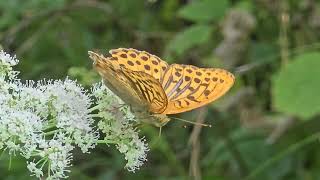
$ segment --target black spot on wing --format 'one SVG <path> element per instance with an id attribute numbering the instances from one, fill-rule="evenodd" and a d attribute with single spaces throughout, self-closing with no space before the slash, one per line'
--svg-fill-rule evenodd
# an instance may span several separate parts
<path id="1" fill-rule="evenodd" d="M 190 99 L 188 100 L 199 103 L 201 102 L 197 100 L 196 99 L 194 96 L 190 95 L 186 97 L 188 98 L 186 99 Z"/>

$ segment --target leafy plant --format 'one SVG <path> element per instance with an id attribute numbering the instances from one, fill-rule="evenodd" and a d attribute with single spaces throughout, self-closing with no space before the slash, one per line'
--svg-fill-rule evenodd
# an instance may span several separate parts
<path id="1" fill-rule="evenodd" d="M 318 78 L 320 72 L 318 67 L 320 67 L 320 53 L 316 52 L 311 52 L 299 55 L 293 58 L 285 67 L 281 69 L 279 73 L 274 76 L 273 83 L 273 92 L 274 104 L 275 108 L 280 111 L 285 113 L 299 117 L 306 120 L 320 113 L 320 96 L 316 95 L 320 92 L 320 82 Z"/>

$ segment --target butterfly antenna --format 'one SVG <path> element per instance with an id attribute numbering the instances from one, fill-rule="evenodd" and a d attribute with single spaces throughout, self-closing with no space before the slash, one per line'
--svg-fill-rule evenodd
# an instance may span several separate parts
<path id="1" fill-rule="evenodd" d="M 212 127 L 212 125 L 210 124 L 206 124 L 202 123 L 194 122 L 179 118 L 173 117 L 169 117 L 180 121 L 181 121 L 196 125 L 207 127 Z"/>

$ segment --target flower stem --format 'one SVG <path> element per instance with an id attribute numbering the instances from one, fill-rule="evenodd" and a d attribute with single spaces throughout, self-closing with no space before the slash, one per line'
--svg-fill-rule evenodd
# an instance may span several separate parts
<path id="1" fill-rule="evenodd" d="M 103 105 L 100 104 L 95 106 L 94 106 L 87 110 L 90 112 L 91 112 L 98 109 Z"/>
<path id="2" fill-rule="evenodd" d="M 2 150 L 2 152 L 0 154 L 0 159 L 2 159 L 3 155 L 5 151 L 6 150 Z"/>
<path id="3" fill-rule="evenodd" d="M 51 168 L 51 163 L 49 161 L 48 166 L 48 177 L 50 177 L 50 174 L 51 170 L 50 172 Z"/>
<path id="4" fill-rule="evenodd" d="M 98 140 L 97 143 L 100 144 L 116 144 L 116 142 L 111 140 Z"/>
<path id="5" fill-rule="evenodd" d="M 50 124 L 44 129 L 43 130 L 43 131 L 47 131 L 48 130 L 56 127 L 56 123 L 52 123 Z"/>
<path id="6" fill-rule="evenodd" d="M 97 114 L 90 114 L 89 113 L 90 117 L 94 118 L 94 117 L 98 118 L 102 118 L 104 116 Z"/>
<path id="7" fill-rule="evenodd" d="M 55 129 L 57 130 L 53 130 L 45 133 L 45 136 L 47 136 L 57 133 L 55 132 L 59 132 L 59 129 Z"/>
<path id="8" fill-rule="evenodd" d="M 9 165 L 8 170 L 10 171 L 11 170 L 12 162 L 12 156 L 10 155 L 9 161 Z"/>

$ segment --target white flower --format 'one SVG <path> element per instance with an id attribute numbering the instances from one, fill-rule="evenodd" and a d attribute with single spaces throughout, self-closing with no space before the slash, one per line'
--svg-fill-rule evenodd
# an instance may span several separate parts
<path id="1" fill-rule="evenodd" d="M 49 82 L 40 81 L 37 83 L 30 81 L 25 85 L 20 85 L 17 93 L 19 96 L 16 103 L 19 108 L 31 108 L 37 114 L 45 119 L 51 118 L 45 122 L 48 126 L 54 126 L 59 129 L 63 129 L 69 136 L 73 137 L 77 144 L 83 152 L 88 152 L 89 149 L 94 147 L 98 138 L 98 133 L 92 128 L 93 120 L 89 114 L 90 111 L 88 110 L 91 105 L 91 100 L 89 95 L 85 92 L 83 88 L 71 80 L 67 79 L 64 81 L 47 81 Z M 85 139 L 82 141 L 78 140 L 80 139 Z"/>
<path id="2" fill-rule="evenodd" d="M 42 169 L 37 167 L 37 164 L 33 162 L 28 162 L 28 163 L 27 167 L 29 171 L 33 173 L 37 178 L 41 178 L 43 175 Z"/>
<path id="3" fill-rule="evenodd" d="M 2 50 L 0 50 L 0 60 L 3 64 L 11 66 L 14 66 L 18 64 L 19 60 L 16 59 L 16 56 L 13 56 L 13 57 L 8 54 Z"/>
<path id="4" fill-rule="evenodd" d="M 97 99 L 97 107 L 99 111 L 98 116 L 102 118 L 98 124 L 99 129 L 105 134 L 104 141 L 107 143 L 111 143 L 115 144 L 119 151 L 124 154 L 127 161 L 126 168 L 130 171 L 134 172 L 141 167 L 146 160 L 146 154 L 149 149 L 146 143 L 144 138 L 139 138 L 138 131 L 133 128 L 136 120 L 129 107 L 126 105 L 115 95 L 107 88 L 103 84 L 99 84 L 94 86 L 93 93 Z"/>
<path id="5" fill-rule="evenodd" d="M 128 162 L 127 161 L 126 168 L 130 171 L 135 172 L 135 170 L 137 170 L 143 165 L 146 160 L 147 162 L 146 155 L 147 157 L 146 152 L 149 151 L 149 148 L 146 143 L 144 138 L 140 139 L 138 137 L 134 137 L 134 140 L 131 141 L 131 148 L 127 149 L 129 150 L 125 152 L 125 158 Z M 120 144 L 119 146 L 121 146 Z"/>
<path id="6" fill-rule="evenodd" d="M 64 137 L 65 139 L 65 134 L 61 133 L 59 133 L 59 134 L 49 141 L 48 144 L 47 148 L 44 149 L 45 156 L 48 157 L 49 162 L 50 166 L 50 170 L 56 178 L 64 178 L 69 177 L 65 175 L 66 172 L 70 172 L 70 170 L 66 169 L 71 166 L 72 155 L 71 151 L 72 151 L 74 147 L 70 144 L 65 142 Z"/>
<path id="7" fill-rule="evenodd" d="M 39 178 L 42 178 L 47 168 L 42 168 L 46 165 L 49 169 L 50 173 L 48 177 L 54 179 L 67 178 L 68 169 L 71 165 L 72 157 L 72 150 L 78 146 L 84 153 L 95 147 L 98 139 L 98 133 L 93 127 L 93 120 L 89 109 L 92 104 L 91 96 L 79 85 L 74 81 L 67 79 L 64 81 L 58 80 L 40 81 L 36 83 L 33 81 L 28 81 L 23 84 L 16 77 L 17 72 L 12 70 L 12 66 L 18 63 L 17 59 L 0 50 L 0 149 L 6 151 L 11 155 L 21 154 L 24 157 L 29 160 L 27 167 L 32 174 Z"/>
<path id="8" fill-rule="evenodd" d="M 35 135 L 41 131 L 42 127 L 42 122 L 40 118 L 36 115 L 29 111 L 25 110 L 24 111 L 18 110 L 3 107 L 0 110 L 0 141 L 6 145 L 6 150 L 7 148 L 11 154 L 18 150 L 23 149 L 23 144 L 29 142 L 33 142 Z"/>
<path id="9" fill-rule="evenodd" d="M 149 150 L 144 138 L 139 138 L 138 132 L 134 127 L 136 120 L 129 107 L 127 106 L 107 88 L 100 83 L 95 85 L 91 94 L 74 81 L 67 79 L 63 81 L 59 80 L 44 80 L 36 82 L 32 81 L 21 82 L 17 77 L 18 72 L 13 71 L 12 67 L 18 63 L 18 60 L 2 51 L 0 51 L 0 149 L 12 155 L 20 154 L 27 159 L 27 167 L 32 174 L 38 178 L 56 179 L 67 178 L 73 157 L 72 154 L 73 149 L 79 147 L 83 153 L 89 153 L 89 150 L 95 148 L 99 137 L 98 131 L 94 127 L 94 117 L 99 118 L 98 129 L 104 133 L 102 142 L 108 144 L 115 144 L 119 151 L 124 154 L 127 161 L 126 168 L 130 171 L 136 171 L 146 160 L 146 152 Z M 92 106 L 95 99 L 97 106 Z"/>
<path id="10" fill-rule="evenodd" d="M 42 143 L 42 148 L 38 149 L 39 155 L 43 158 L 36 163 L 34 159 L 32 162 L 28 162 L 27 166 L 30 172 L 32 172 L 36 177 L 41 178 L 43 175 L 43 166 L 47 164 L 49 168 L 50 174 L 50 178 L 55 179 L 67 178 L 68 176 L 65 174 L 71 171 L 67 169 L 71 166 L 72 155 L 71 151 L 73 150 L 74 146 L 71 144 L 65 142 L 65 138 L 66 138 L 65 134 L 61 133 L 59 133 L 53 137 L 53 139 L 46 141 L 44 141 L 45 145 L 43 144 Z"/>
<path id="11" fill-rule="evenodd" d="M 3 86 L 4 82 L 5 77 L 6 78 L 10 81 L 16 80 L 15 79 L 18 74 L 18 72 L 12 70 L 12 66 L 14 66 L 18 64 L 19 60 L 17 60 L 15 56 L 13 57 L 6 53 L 2 50 L 0 50 L 0 87 Z"/>
<path id="12" fill-rule="evenodd" d="M 91 105 L 91 100 L 89 96 L 84 89 L 75 82 L 68 79 L 63 82 L 61 81 L 55 81 L 52 83 L 40 87 L 40 89 L 44 89 L 45 95 L 46 97 L 51 98 L 49 101 L 52 107 L 51 110 L 51 116 L 56 116 L 56 128 L 64 129 L 66 133 L 71 135 L 76 144 L 80 147 L 83 152 L 88 152 L 89 148 L 94 148 L 98 137 L 98 133 L 92 128 L 93 120 L 89 114 L 91 112 L 88 110 Z"/>

